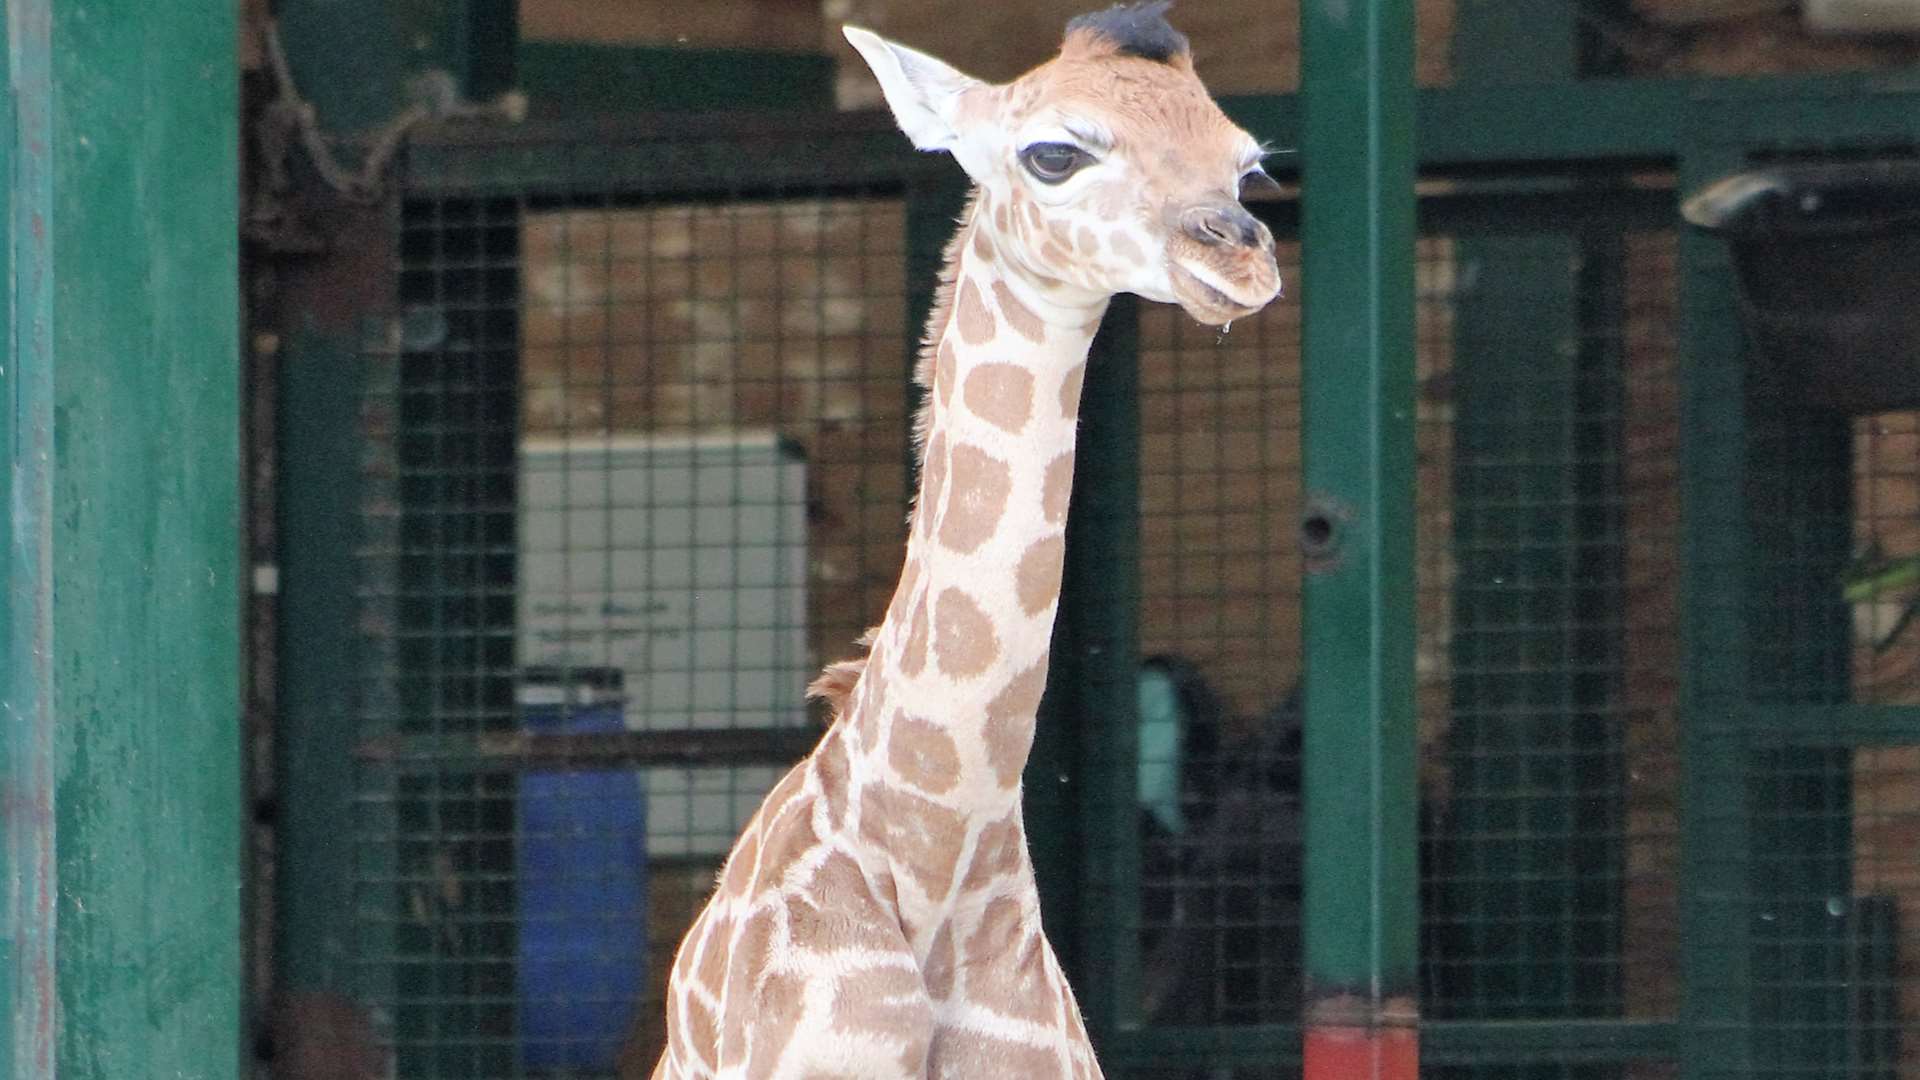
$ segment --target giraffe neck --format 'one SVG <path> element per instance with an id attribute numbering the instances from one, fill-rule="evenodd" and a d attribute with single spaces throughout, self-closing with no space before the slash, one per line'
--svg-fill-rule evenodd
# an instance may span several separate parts
<path id="1" fill-rule="evenodd" d="M 908 871 L 922 902 L 940 908 L 963 892 L 972 852 L 993 842 L 1025 851 L 1019 826 L 1019 781 L 1030 751 L 1060 589 L 1080 390 L 1089 346 L 1108 299 L 1071 293 L 1000 257 L 986 200 L 977 197 L 949 251 L 946 272 L 951 294 L 931 322 L 922 380 L 928 395 L 921 430 L 923 463 L 901 582 L 876 634 L 858 692 L 842 719 L 861 792 L 862 833 Z"/>

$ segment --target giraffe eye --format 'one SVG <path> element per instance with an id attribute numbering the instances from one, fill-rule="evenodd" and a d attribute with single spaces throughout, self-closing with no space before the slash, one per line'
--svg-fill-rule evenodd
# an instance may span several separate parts
<path id="1" fill-rule="evenodd" d="M 1078 147 L 1068 143 L 1047 143 L 1035 143 L 1021 152 L 1022 163 L 1034 177 L 1044 183 L 1053 184 L 1060 183 L 1094 161 L 1092 156 Z"/>

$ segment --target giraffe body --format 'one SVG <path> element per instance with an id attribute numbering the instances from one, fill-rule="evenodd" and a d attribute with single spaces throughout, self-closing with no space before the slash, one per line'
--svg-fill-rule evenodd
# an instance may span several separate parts
<path id="1" fill-rule="evenodd" d="M 833 665 L 814 686 L 836 715 L 818 747 L 774 788 L 731 852 L 714 895 L 680 947 L 669 984 L 668 1044 L 654 1078 L 981 1077 L 1090 1079 L 1101 1075 L 1071 991 L 1044 935 L 1020 809 L 1020 777 L 1031 748 L 1061 580 L 1078 408 L 1089 344 L 1112 295 L 1121 290 L 1180 304 L 1214 325 L 1255 312 L 1279 291 L 1270 235 L 1237 204 L 1238 184 L 1258 166 L 1260 151 L 1208 98 L 1158 3 L 1075 19 L 1059 57 L 1009 85 L 987 86 L 929 57 L 849 27 L 848 36 L 873 66 L 902 129 L 922 148 L 950 151 L 975 180 L 975 192 L 950 247 L 917 378 L 928 394 L 916 431 L 922 466 L 901 581 L 863 659 Z"/>

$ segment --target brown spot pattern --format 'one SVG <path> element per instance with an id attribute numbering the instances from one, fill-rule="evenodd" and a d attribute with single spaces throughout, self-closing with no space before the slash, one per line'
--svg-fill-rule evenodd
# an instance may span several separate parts
<path id="1" fill-rule="evenodd" d="M 863 752 L 877 747 L 878 729 L 876 714 L 882 706 L 877 703 L 883 700 L 883 693 L 877 688 L 884 684 L 877 668 L 870 668 L 866 678 L 868 689 L 864 702 L 857 712 L 855 723 L 855 730 Z"/>
<path id="2" fill-rule="evenodd" d="M 696 973 L 699 982 L 715 995 L 721 993 L 727 973 L 728 950 L 726 945 L 731 929 L 730 919 L 720 917 L 711 922 L 705 932 L 703 946 Z"/>
<path id="3" fill-rule="evenodd" d="M 728 971 L 726 997 L 735 1002 L 744 1003 L 753 1001 L 756 977 L 766 963 L 773 928 L 771 911 L 762 910 L 752 917 L 743 928 L 738 944 L 736 961 Z M 740 1064 L 746 1057 L 746 1020 L 752 1008 L 732 1008 L 723 1015 L 719 1066 L 724 1069 Z"/>
<path id="4" fill-rule="evenodd" d="M 1028 200 L 1025 205 L 1028 222 L 1033 229 L 1040 230 L 1044 228 L 1044 219 L 1037 203 Z"/>
<path id="5" fill-rule="evenodd" d="M 1010 897 L 1001 897 L 989 903 L 976 929 L 965 945 L 967 990 L 969 998 L 1012 1017 L 1050 1026 L 1058 1022 L 1057 1001 L 1038 931 L 1026 925 L 1019 904 Z"/>
<path id="6" fill-rule="evenodd" d="M 1017 783 L 1032 746 L 1036 710 L 1044 692 L 1048 660 L 1044 657 L 1031 668 L 1017 676 L 988 704 L 982 732 L 989 764 L 1002 786 L 1010 788 Z"/>
<path id="7" fill-rule="evenodd" d="M 924 791 L 934 794 L 942 794 L 952 789 L 958 782 L 960 767 L 956 744 L 947 732 L 927 720 L 904 715 L 896 718 L 888 736 L 889 762 L 903 780 Z"/>
<path id="8" fill-rule="evenodd" d="M 751 884 L 755 869 L 763 810 L 750 820 L 729 856 L 723 882 L 723 890 L 729 895 L 744 896 Z"/>
<path id="9" fill-rule="evenodd" d="M 1009 814 L 1005 819 L 983 826 L 977 839 L 974 853 L 962 883 L 962 892 L 974 891 L 1000 881 L 1018 870 L 1022 854 L 1023 835 L 1017 814 Z"/>
<path id="10" fill-rule="evenodd" d="M 1045 326 L 1037 314 L 1020 300 L 1004 282 L 996 280 L 991 287 L 996 303 L 1007 322 L 1022 336 L 1035 343 L 1045 341 Z"/>
<path id="11" fill-rule="evenodd" d="M 799 975 L 776 973 L 768 977 L 751 1010 L 754 1014 L 753 1045 L 747 1072 L 748 1080 L 766 1080 L 773 1076 L 800 1020 L 804 1010 L 805 980 Z"/>
<path id="12" fill-rule="evenodd" d="M 812 823 L 813 796 L 793 800 L 789 812 L 780 815 L 767 829 L 762 844 L 760 863 L 755 877 L 759 894 L 780 887 L 789 869 L 797 859 L 818 844 L 818 838 Z"/>
<path id="13" fill-rule="evenodd" d="M 986 261 L 992 261 L 994 257 L 994 249 L 985 229 L 976 227 L 972 231 L 972 242 L 974 254 L 979 258 Z"/>
<path id="14" fill-rule="evenodd" d="M 844 737 L 837 731 L 826 736 L 815 755 L 815 770 L 819 778 L 822 800 L 830 827 L 837 830 L 843 825 L 847 802 L 849 761 Z"/>
<path id="15" fill-rule="evenodd" d="M 843 976 L 836 987 L 832 1011 L 832 1026 L 843 1031 L 880 1032 L 910 1036 L 931 1026 L 933 1014 L 924 999 L 921 979 L 912 969 L 894 966 L 854 970 Z"/>
<path id="16" fill-rule="evenodd" d="M 955 957 L 950 922 L 943 922 L 938 929 L 930 946 L 923 970 L 926 986 L 933 1000 L 943 1002 L 949 999 L 953 994 L 955 967 Z"/>
<path id="17" fill-rule="evenodd" d="M 991 538 L 1004 515 L 1011 489 L 1011 472 L 1007 464 L 970 445 L 960 444 L 952 447 L 950 453 L 950 485 L 940 513 L 939 537 L 943 545 L 957 553 L 971 553 Z"/>
<path id="18" fill-rule="evenodd" d="M 1046 468 L 1043 480 L 1042 504 L 1043 516 L 1048 523 L 1059 524 L 1065 521 L 1069 507 L 1074 463 L 1074 451 L 1070 449 L 1057 456 Z"/>
<path id="19" fill-rule="evenodd" d="M 1060 415 L 1064 419 L 1072 419 L 1077 417 L 1081 399 L 1086 366 L 1083 361 L 1069 370 L 1063 379 L 1059 394 Z"/>
<path id="20" fill-rule="evenodd" d="M 1023 611 L 1030 616 L 1038 614 L 1058 598 L 1063 570 L 1064 537 L 1056 534 L 1034 542 L 1022 556 L 1016 568 L 1016 591 Z"/>
<path id="21" fill-rule="evenodd" d="M 1009 231 L 1010 225 L 1007 207 L 1003 204 L 996 204 L 993 208 L 993 215 L 995 224 L 998 231 L 1004 234 Z"/>
<path id="22" fill-rule="evenodd" d="M 999 645 L 991 620 L 973 599 L 955 588 L 949 587 L 940 594 L 935 605 L 933 649 L 936 663 L 943 673 L 958 678 L 970 678 L 982 674 L 997 656 Z"/>
<path id="23" fill-rule="evenodd" d="M 931 532 L 940 518 L 944 516 L 942 501 L 950 465 L 950 458 L 944 433 L 936 432 L 929 441 L 923 466 L 923 478 L 922 503 L 919 509 L 920 525 Z"/>
<path id="24" fill-rule="evenodd" d="M 916 601 L 910 618 L 908 638 L 900 659 L 900 670 L 909 677 L 917 676 L 925 668 L 929 639 L 928 599 L 924 592 Z"/>
<path id="25" fill-rule="evenodd" d="M 1016 434 L 1024 430 L 1032 414 L 1035 384 L 1033 376 L 1027 369 L 1011 363 L 991 362 L 980 364 L 969 371 L 964 384 L 964 398 L 969 410 L 1003 430 Z"/>
<path id="26" fill-rule="evenodd" d="M 804 766 L 796 765 L 788 770 L 781 780 L 772 790 L 764 801 L 759 816 L 770 827 L 789 801 L 800 791 L 804 783 Z"/>
<path id="27" fill-rule="evenodd" d="M 935 392 L 941 406 L 946 407 L 950 405 L 953 387 L 956 380 L 957 360 L 955 349 L 950 339 L 943 338 L 936 352 L 935 379 Z"/>
<path id="28" fill-rule="evenodd" d="M 683 997 L 686 1011 L 689 1040 L 683 1049 L 691 1049 L 693 1058 L 704 1061 L 710 1060 L 708 1055 L 717 1042 L 718 1031 L 713 1013 L 694 995 L 688 994 Z"/>
<path id="29" fill-rule="evenodd" d="M 1089 227 L 1083 225 L 1078 230 L 1076 236 L 1077 243 L 1081 254 L 1090 256 L 1096 253 L 1100 245 L 1097 234 Z"/>
<path id="30" fill-rule="evenodd" d="M 1056 266 L 1066 266 L 1074 260 L 1070 250 L 1050 240 L 1041 247 L 1041 254 L 1044 259 Z"/>
<path id="31" fill-rule="evenodd" d="M 972 345 L 980 345 L 992 340 L 996 333 L 996 323 L 977 286 L 971 278 L 961 282 L 958 294 L 956 310 L 956 321 L 962 341 Z"/>
<path id="32" fill-rule="evenodd" d="M 863 882 L 856 879 L 850 883 L 860 891 L 846 898 L 822 890 L 817 894 L 827 898 L 824 906 L 797 894 L 786 897 L 787 926 L 794 940 L 805 942 L 808 948 L 823 952 L 849 948 L 859 948 L 883 951 L 898 948 L 897 931 L 890 931 L 875 917 L 877 913 Z"/>
<path id="33" fill-rule="evenodd" d="M 969 1030 L 956 1028 L 944 1031 L 933 1043 L 929 1053 L 927 1075 L 932 1080 L 975 1080 L 982 1077 L 1045 1077 L 1059 1074 L 1059 1061 L 1054 1051 Z"/>
<path id="34" fill-rule="evenodd" d="M 1133 238 L 1125 232 L 1116 230 L 1109 237 L 1109 245 L 1116 255 L 1134 265 L 1143 265 L 1147 262 L 1145 252 Z"/>
<path id="35" fill-rule="evenodd" d="M 871 785 L 863 789 L 860 828 L 864 839 L 892 855 L 912 876 L 928 896 L 944 897 L 950 888 L 965 827 L 964 819 L 956 812 L 913 793 L 879 785 Z"/>

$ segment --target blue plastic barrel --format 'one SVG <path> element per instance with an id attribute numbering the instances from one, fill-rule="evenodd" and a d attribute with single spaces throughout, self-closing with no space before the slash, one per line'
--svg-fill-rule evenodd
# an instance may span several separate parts
<path id="1" fill-rule="evenodd" d="M 517 989 L 522 1064 L 529 1073 L 608 1073 L 613 1069 L 642 992 L 647 963 L 645 809 L 641 780 L 633 769 L 530 770 L 521 776 L 517 879 L 519 886 Z M 523 723 L 539 733 L 618 732 L 626 727 L 617 693 L 619 672 L 565 672 L 563 676 L 528 677 L 521 696 Z M 609 681 L 617 691 L 608 702 Z"/>

